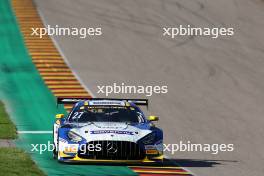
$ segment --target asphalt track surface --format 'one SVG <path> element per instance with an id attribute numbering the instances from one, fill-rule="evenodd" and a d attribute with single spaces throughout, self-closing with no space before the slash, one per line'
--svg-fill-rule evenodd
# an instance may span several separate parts
<path id="1" fill-rule="evenodd" d="M 165 137 L 165 143 L 178 143 L 181 139 L 185 141 L 189 140 L 194 143 L 233 143 L 235 147 L 235 152 L 221 152 L 217 155 L 201 152 L 178 152 L 171 157 L 183 166 L 187 167 L 197 175 L 209 176 L 213 175 L 226 176 L 236 175 L 243 176 L 253 175 L 262 176 L 264 172 L 263 163 L 264 155 L 262 151 L 263 146 L 264 83 L 263 61 L 264 51 L 264 37 L 263 33 L 264 23 L 264 3 L 260 0 L 213 0 L 209 1 L 201 0 L 162 0 L 137 0 L 133 1 L 123 0 L 74 0 L 35 0 L 37 6 L 44 18 L 46 24 L 66 26 L 90 27 L 103 27 L 103 36 L 94 38 L 81 39 L 70 37 L 54 37 L 69 62 L 71 67 L 78 75 L 87 87 L 98 97 L 104 97 L 103 93 L 96 95 L 98 85 L 109 85 L 123 82 L 129 85 L 168 85 L 169 89 L 168 94 L 151 96 L 150 113 L 160 116 L 160 126 L 164 129 Z M 199 27 L 235 27 L 235 35 L 231 37 L 221 37 L 217 39 L 213 39 L 206 37 L 179 37 L 175 39 L 170 39 L 162 36 L 162 27 L 190 24 Z M 140 97 L 133 95 L 118 95 L 112 94 L 116 97 Z"/>

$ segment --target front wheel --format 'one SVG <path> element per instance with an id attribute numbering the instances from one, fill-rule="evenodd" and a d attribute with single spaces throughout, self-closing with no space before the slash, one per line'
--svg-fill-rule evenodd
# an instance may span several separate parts
<path id="1" fill-rule="evenodd" d="M 58 158 L 58 151 L 57 151 L 55 143 L 52 144 L 54 145 L 53 152 L 53 158 L 56 159 Z"/>

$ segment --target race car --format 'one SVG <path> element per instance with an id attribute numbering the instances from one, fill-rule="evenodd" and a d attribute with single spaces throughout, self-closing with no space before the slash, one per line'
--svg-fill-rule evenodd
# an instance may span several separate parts
<path id="1" fill-rule="evenodd" d="M 53 130 L 54 147 L 53 156 L 60 162 L 96 162 L 121 162 L 130 163 L 163 162 L 163 132 L 159 127 L 158 129 L 152 121 L 158 121 L 158 116 L 150 116 L 146 118 L 143 112 L 138 106 L 142 105 L 148 107 L 148 99 L 126 99 L 92 98 L 65 98 L 61 97 L 57 99 L 57 104 L 74 104 L 71 110 L 67 116 L 63 114 L 57 114 Z"/>

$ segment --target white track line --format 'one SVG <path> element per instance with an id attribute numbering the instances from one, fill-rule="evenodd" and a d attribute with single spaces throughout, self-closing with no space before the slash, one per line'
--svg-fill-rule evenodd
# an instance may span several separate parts
<path id="1" fill-rule="evenodd" d="M 20 134 L 51 134 L 54 132 L 52 131 L 17 131 L 19 135 Z"/>

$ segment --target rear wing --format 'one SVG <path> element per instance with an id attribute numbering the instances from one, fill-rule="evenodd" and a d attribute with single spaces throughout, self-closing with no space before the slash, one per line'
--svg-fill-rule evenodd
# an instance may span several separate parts
<path id="1" fill-rule="evenodd" d="M 148 109 L 148 99 L 129 99 L 113 98 L 99 98 L 83 97 L 57 97 L 57 105 L 60 104 L 74 104 L 80 101 L 93 100 L 110 100 L 125 101 L 131 103 L 133 103 L 140 106 L 146 106 Z"/>

